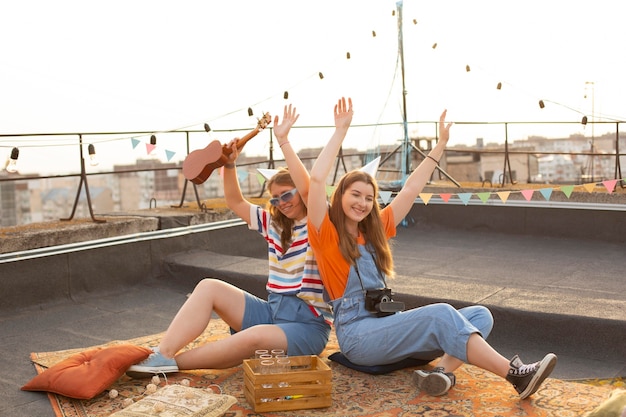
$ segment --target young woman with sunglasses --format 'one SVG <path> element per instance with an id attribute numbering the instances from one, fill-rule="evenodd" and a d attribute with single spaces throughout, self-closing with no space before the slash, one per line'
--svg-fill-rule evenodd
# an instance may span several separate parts
<path id="1" fill-rule="evenodd" d="M 267 210 L 253 204 L 245 199 L 239 186 L 235 164 L 239 154 L 236 146 L 237 138 L 230 142 L 233 151 L 224 167 L 224 184 L 225 198 L 229 208 L 245 221 L 250 229 L 255 230 L 268 242 L 269 273 L 267 285 L 268 297 L 266 301 L 218 279 L 204 279 L 199 283 L 172 322 L 159 346 L 148 359 L 128 369 L 130 376 L 144 376 L 156 373 L 176 372 L 181 369 L 214 369 L 232 367 L 253 356 L 257 349 L 282 349 L 290 356 L 320 354 L 328 341 L 332 319 L 331 312 L 323 297 L 324 290 L 308 240 L 306 200 L 308 196 L 309 182 L 308 172 L 289 143 L 288 133 L 299 117 L 294 107 L 285 105 L 283 120 L 280 124 L 278 116 L 274 118 L 273 132 L 284 155 L 289 169 L 281 169 L 267 181 L 266 186 L 271 196 Z M 214 311 L 235 331 L 231 336 L 179 354 L 179 350 L 199 336 L 208 325 Z"/>
<path id="2" fill-rule="evenodd" d="M 516 356 L 510 361 L 493 349 L 485 340 L 492 328 L 493 319 L 488 309 L 482 306 L 471 306 L 458 310 L 448 304 L 439 303 L 393 313 L 396 309 L 388 303 L 368 302 L 368 296 L 376 295 L 375 289 L 387 288 L 385 276 L 393 276 L 393 260 L 388 240 L 395 235 L 397 226 L 408 213 L 436 167 L 448 142 L 451 123 L 445 123 L 446 110 L 439 121 L 439 139 L 436 145 L 406 180 L 401 190 L 385 208 L 380 209 L 377 202 L 378 190 L 375 179 L 366 172 L 354 171 L 345 174 L 339 181 L 328 206 L 326 195 L 326 181 L 344 137 L 332 138 L 318 157 L 310 173 L 309 212 L 308 218 L 310 243 L 314 250 L 321 276 L 328 291 L 335 316 L 335 329 L 341 350 L 346 358 L 356 364 L 369 366 L 389 364 L 408 358 L 427 360 L 441 358 L 433 370 L 416 370 L 413 375 L 418 388 L 432 395 L 444 395 L 455 383 L 454 371 L 465 362 L 478 366 L 504 378 L 511 383 L 522 399 L 532 395 L 553 369 L 557 360 L 556 355 L 549 353 L 539 362 L 526 365 Z M 336 126 L 347 130 L 351 122 L 353 112 L 351 99 L 342 98 L 335 107 Z"/>

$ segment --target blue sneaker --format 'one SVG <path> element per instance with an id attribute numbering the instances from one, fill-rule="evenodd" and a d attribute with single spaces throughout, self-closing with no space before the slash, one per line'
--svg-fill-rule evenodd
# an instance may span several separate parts
<path id="1" fill-rule="evenodd" d="M 423 391 L 432 396 L 441 396 L 448 392 L 449 389 L 455 385 L 456 379 L 454 373 L 445 373 L 443 367 L 436 367 L 432 370 L 416 370 L 413 374 L 413 378 L 419 390 Z"/>
<path id="2" fill-rule="evenodd" d="M 159 374 L 174 373 L 180 371 L 175 360 L 166 358 L 161 354 L 158 347 L 152 348 L 153 352 L 150 356 L 143 361 L 129 367 L 125 374 L 133 378 L 138 378 L 151 377 Z"/>

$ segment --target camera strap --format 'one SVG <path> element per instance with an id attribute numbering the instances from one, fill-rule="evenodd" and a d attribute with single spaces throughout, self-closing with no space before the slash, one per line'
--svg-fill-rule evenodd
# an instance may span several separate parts
<path id="1" fill-rule="evenodd" d="M 375 265 L 379 275 L 384 284 L 384 288 L 388 288 L 386 282 L 385 278 L 381 271 L 376 263 L 375 257 L 375 253 L 368 244 L 367 246 L 366 244 L 366 249 L 370 254 Z M 358 262 L 359 261 L 355 260 L 354 265 L 355 271 L 359 280 L 361 286 L 364 294 L 366 290 L 363 283 L 358 267 Z"/>

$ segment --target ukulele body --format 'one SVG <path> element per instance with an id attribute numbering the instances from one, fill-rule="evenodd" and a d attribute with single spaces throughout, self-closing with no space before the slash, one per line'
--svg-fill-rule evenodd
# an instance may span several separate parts
<path id="1" fill-rule="evenodd" d="M 204 183 L 209 177 L 214 170 L 224 165 L 227 161 L 227 156 L 223 154 L 222 145 L 217 139 L 208 144 L 205 148 L 196 150 L 192 152 L 187 156 L 183 165 L 182 170 L 184 177 L 193 183 L 198 185 Z"/>
<path id="2" fill-rule="evenodd" d="M 233 150 L 226 144 L 222 145 L 219 141 L 214 140 L 204 148 L 189 153 L 183 162 L 182 171 L 185 178 L 195 184 L 201 184 L 205 182 L 214 170 L 223 166 L 228 162 L 228 158 Z M 245 136 L 237 141 L 237 148 L 240 152 L 246 143 L 254 137 L 270 123 L 271 117 L 269 113 L 265 113 L 258 121 L 257 127 Z"/>

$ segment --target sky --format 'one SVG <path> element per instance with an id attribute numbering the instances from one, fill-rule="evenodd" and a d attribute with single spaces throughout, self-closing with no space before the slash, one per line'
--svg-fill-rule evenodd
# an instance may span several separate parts
<path id="1" fill-rule="evenodd" d="M 322 146 L 333 131 L 305 126 L 333 126 L 333 107 L 339 97 L 351 97 L 354 103 L 353 126 L 344 146 L 365 149 L 402 140 L 402 122 L 406 116 L 410 133 L 432 136 L 441 111 L 448 108 L 448 120 L 455 122 L 449 146 L 474 144 L 477 137 L 500 143 L 504 136 L 501 122 L 572 122 L 565 125 L 515 125 L 509 128 L 509 141 L 537 134 L 556 138 L 581 133 L 588 136 L 616 131 L 613 122 L 584 126 L 579 122 L 584 114 L 591 120 L 607 122 L 626 119 L 626 111 L 621 101 L 626 95 L 622 16 L 613 0 L 586 1 L 576 0 L 477 1 L 465 0 L 321 0 L 313 2 L 290 0 L 165 1 L 159 0 L 60 1 L 22 0 L 0 3 L 0 135 L 72 133 L 66 136 L 0 137 L 0 161 L 7 159 L 13 146 L 20 147 L 19 172 L 52 174 L 78 171 L 77 133 L 148 132 L 143 134 L 85 135 L 82 140 L 96 145 L 101 170 L 142 157 L 179 161 L 186 155 L 185 135 L 164 133 L 187 129 L 200 131 L 190 137 L 191 150 L 201 148 L 214 138 L 224 143 L 253 129 L 260 113 L 282 114 L 284 104 L 295 104 L 300 117 L 290 136 L 296 148 Z M 244 148 L 248 154 L 268 154 L 269 134 L 263 132 Z M 157 148 L 148 156 L 150 131 L 158 137 Z M 206 122 L 214 130 L 208 134 L 202 130 Z M 495 124 L 477 128 L 475 121 Z"/>

